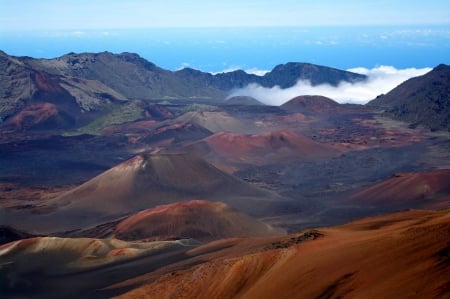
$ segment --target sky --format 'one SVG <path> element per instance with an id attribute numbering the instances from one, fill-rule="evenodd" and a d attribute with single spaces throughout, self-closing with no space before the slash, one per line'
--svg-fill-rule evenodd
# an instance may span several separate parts
<path id="1" fill-rule="evenodd" d="M 11 55 L 41 58 L 54 58 L 70 52 L 134 52 L 163 68 L 174 70 L 189 67 L 214 73 L 240 69 L 261 75 L 280 64 L 290 62 L 306 62 L 343 69 L 349 69 L 367 73 L 370 78 L 371 85 L 357 86 L 342 86 L 337 90 L 324 86 L 320 89 L 310 89 L 307 82 L 300 82 L 296 89 L 287 90 L 266 90 L 256 86 L 240 91 L 260 95 L 264 93 L 278 97 L 276 103 L 296 92 L 331 93 L 341 101 L 364 102 L 373 95 L 387 92 L 389 88 L 410 77 L 422 74 L 441 63 L 450 64 L 450 0 L 307 0 L 228 0 L 224 1 L 202 0 L 64 0 L 0 0 L 0 49 Z M 355 90 L 361 91 L 355 96 Z"/>
<path id="2" fill-rule="evenodd" d="M 337 1 L 333 0 L 228 0 L 224 1 L 204 0 L 129 0 L 125 1 L 109 0 L 0 0 L 0 23 L 3 31 L 26 30 L 48 30 L 115 29 L 177 27 L 210 27 L 277 26 L 378 25 L 450 24 L 450 1 L 446 0 L 341 0 Z"/>

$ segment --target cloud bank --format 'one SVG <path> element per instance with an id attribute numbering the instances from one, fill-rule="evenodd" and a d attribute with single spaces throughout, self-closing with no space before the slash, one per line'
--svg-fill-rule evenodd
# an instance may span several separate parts
<path id="1" fill-rule="evenodd" d="M 354 83 L 342 82 L 337 86 L 333 86 L 326 84 L 312 86 L 309 81 L 299 80 L 295 86 L 285 89 L 281 89 L 278 85 L 271 88 L 266 88 L 256 84 L 251 84 L 244 88 L 235 90 L 228 97 L 239 96 L 250 96 L 268 105 L 280 105 L 295 97 L 302 95 L 320 95 L 328 97 L 340 103 L 347 103 L 364 104 L 380 95 L 388 92 L 406 80 L 413 77 L 419 76 L 431 71 L 431 68 L 418 68 L 397 69 L 391 66 L 380 66 L 372 69 L 369 69 L 361 67 L 349 69 L 348 71 L 363 74 L 368 76 L 367 81 Z"/>

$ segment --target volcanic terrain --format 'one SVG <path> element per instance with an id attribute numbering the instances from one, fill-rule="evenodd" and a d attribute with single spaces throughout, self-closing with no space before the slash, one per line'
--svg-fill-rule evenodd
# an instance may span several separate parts
<path id="1" fill-rule="evenodd" d="M 119 296 L 126 298 L 440 298 L 449 297 L 450 197 L 450 141 L 448 103 L 448 66 L 440 65 L 427 74 L 407 81 L 366 105 L 341 104 L 320 95 L 299 95 L 280 106 L 268 106 L 249 96 L 228 98 L 235 89 L 257 84 L 266 87 L 290 88 L 299 80 L 308 80 L 312 85 L 360 82 L 367 79 L 364 75 L 306 63 L 285 63 L 261 77 L 239 70 L 215 75 L 188 68 L 177 71 L 165 70 L 133 53 L 71 53 L 55 59 L 17 58 L 0 51 L 0 294 L 7 298 L 101 298 Z"/>
<path id="2" fill-rule="evenodd" d="M 148 278 L 151 282 L 121 296 L 118 298 L 176 298 L 181 296 L 185 298 L 342 298 L 360 298 L 364 297 L 383 298 L 443 298 L 449 294 L 450 272 L 449 264 L 450 214 L 446 212 L 410 211 L 356 221 L 340 227 L 326 228 L 277 239 L 259 240 L 228 240 L 228 244 L 214 243 L 190 250 L 187 254 L 195 256 L 203 253 L 211 258 L 213 249 L 223 251 L 212 260 L 202 264 L 162 275 Z"/>

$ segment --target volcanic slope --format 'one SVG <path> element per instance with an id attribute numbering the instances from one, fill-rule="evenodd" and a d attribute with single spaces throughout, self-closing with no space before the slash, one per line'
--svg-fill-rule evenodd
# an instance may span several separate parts
<path id="1" fill-rule="evenodd" d="M 360 220 L 341 226 L 322 229 L 277 239 L 267 239 L 265 244 L 259 239 L 245 239 L 214 242 L 189 251 L 189 255 L 199 255 L 203 252 L 210 258 L 209 262 L 176 271 L 172 268 L 170 273 L 152 277 L 152 281 L 145 285 L 134 284 L 138 287 L 118 298 L 324 298 L 447 298 L 450 291 L 450 266 L 449 262 L 450 234 L 450 212 L 409 211 Z"/>
<path id="2" fill-rule="evenodd" d="M 138 211 L 160 205 L 185 200 L 189 200 L 201 198 L 228 203 L 232 207 L 255 216 L 265 215 L 271 211 L 270 205 L 282 199 L 274 193 L 253 186 L 219 170 L 202 159 L 183 154 L 159 155 L 142 154 L 120 164 L 79 186 L 49 201 L 47 209 L 39 212 L 47 214 L 30 216 L 22 224 L 26 231 L 45 233 L 83 228 L 112 221 Z"/>
<path id="3" fill-rule="evenodd" d="M 257 106 L 264 105 L 264 104 L 252 97 L 248 96 L 233 96 L 235 97 L 227 98 L 225 104 L 228 105 L 237 105 L 242 106 L 240 105 L 251 106 Z"/>
<path id="4" fill-rule="evenodd" d="M 198 140 L 213 134 L 212 132 L 199 125 L 195 123 L 189 122 L 173 123 L 169 122 L 163 125 L 159 125 L 153 130 L 147 133 L 141 135 L 137 140 L 142 143 L 153 146 L 154 147 L 161 146 L 174 148 L 177 152 L 179 145 L 187 142 L 191 142 L 194 140 Z"/>
<path id="5" fill-rule="evenodd" d="M 91 80 L 96 80 L 123 94 L 130 99 L 144 99 L 190 97 L 194 97 L 200 95 L 206 98 L 217 97 L 223 96 L 223 92 L 213 87 L 202 85 L 200 91 L 191 87 L 188 82 L 174 76 L 172 72 L 161 68 L 133 53 L 127 53 L 115 54 L 108 52 L 102 52 L 100 53 L 69 53 L 60 57 L 52 59 L 37 59 L 17 57 L 23 62 L 32 68 L 55 75 L 62 76 L 69 76 Z"/>
<path id="6" fill-rule="evenodd" d="M 112 103 L 120 103 L 127 100 L 123 95 L 98 81 L 69 77 L 63 77 L 30 67 L 24 58 L 9 56 L 5 53 L 0 51 L 1 81 L 0 95 L 1 101 L 0 118 L 8 129 L 20 130 L 45 127 L 60 128 L 70 127 L 79 122 L 83 123 L 91 117 L 85 113 L 79 113 L 105 109 Z"/>
<path id="7" fill-rule="evenodd" d="M 35 237 L 5 244 L 0 247 L 0 286 L 2 298 L 80 298 L 87 294 L 94 294 L 96 289 L 118 282 L 143 273 L 164 263 L 172 263 L 184 257 L 186 251 L 198 245 L 197 241 L 189 240 L 132 243 L 114 239 L 70 238 Z"/>
<path id="8" fill-rule="evenodd" d="M 340 104 L 329 98 L 323 96 L 315 95 L 303 95 L 294 98 L 281 105 L 280 108 L 290 113 L 301 113 L 305 115 L 312 116 L 333 115 L 337 113 L 349 113 L 356 112 L 369 111 L 371 107 L 367 107 L 360 105 L 344 104 Z"/>
<path id="9" fill-rule="evenodd" d="M 313 113 L 320 113 L 329 112 L 338 108 L 340 104 L 336 102 L 329 98 L 323 96 L 305 95 L 303 96 L 299 96 L 292 99 L 281 105 L 280 107 L 285 110 L 292 113 L 292 112 L 312 114 Z"/>
<path id="10" fill-rule="evenodd" d="M 245 119 L 237 118 L 224 111 L 201 111 L 199 112 L 188 112 L 173 120 L 173 122 L 178 123 L 185 123 L 187 122 L 195 124 L 204 128 L 214 133 L 218 132 L 227 131 L 244 133 L 245 132 L 253 132 L 258 130 L 253 124 L 253 123 Z"/>
<path id="11" fill-rule="evenodd" d="M 430 172 L 414 173 L 397 173 L 391 178 L 368 187 L 350 196 L 348 200 L 367 206 L 371 205 L 378 207 L 389 206 L 387 207 L 408 208 L 414 207 L 417 208 L 440 209 L 450 208 L 450 170 L 444 169 Z"/>
<path id="12" fill-rule="evenodd" d="M 149 209 L 141 211 L 117 223 L 113 223 L 110 225 L 104 225 L 81 232 L 76 232 L 76 235 L 82 236 L 103 237 L 114 237 L 119 239 L 128 241 L 141 240 L 170 240 L 177 239 L 192 238 L 202 242 L 207 242 L 224 238 L 235 237 L 259 237 L 278 236 L 287 234 L 284 230 L 272 227 L 253 218 L 245 214 L 238 212 L 222 202 L 215 202 L 203 200 L 191 200 L 166 205 L 162 205 Z"/>
<path id="13" fill-rule="evenodd" d="M 450 66 L 441 64 L 425 75 L 409 79 L 398 86 L 386 94 L 380 96 L 368 103 L 368 105 L 383 108 L 386 114 L 396 119 L 410 122 L 413 126 L 422 125 L 433 130 L 450 130 Z"/>
<path id="14" fill-rule="evenodd" d="M 302 135 L 289 130 L 282 130 L 256 135 L 245 135 L 229 132 L 223 132 L 217 133 L 202 140 L 186 147 L 189 152 L 198 153 L 213 161 L 219 161 L 229 163 L 240 164 L 261 165 L 268 164 L 295 159 L 298 160 L 311 161 L 322 158 L 328 158 L 334 156 L 340 152 L 338 150 L 328 145 L 316 142 Z"/>

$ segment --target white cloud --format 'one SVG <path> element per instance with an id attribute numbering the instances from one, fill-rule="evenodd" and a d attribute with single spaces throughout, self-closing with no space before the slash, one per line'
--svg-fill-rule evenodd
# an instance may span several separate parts
<path id="1" fill-rule="evenodd" d="M 278 86 L 267 88 L 255 84 L 251 84 L 245 88 L 234 90 L 229 97 L 236 96 L 251 96 L 266 104 L 273 105 L 280 105 L 299 95 L 320 95 L 328 97 L 340 103 L 351 103 L 364 104 L 380 95 L 388 92 L 409 78 L 419 76 L 429 72 L 432 68 L 422 68 L 418 69 L 414 68 L 401 69 L 397 69 L 391 66 L 380 66 L 372 69 L 362 68 L 363 67 L 354 68 L 347 70 L 353 72 L 367 75 L 368 79 L 364 81 L 355 83 L 342 82 L 337 86 L 333 86 L 326 84 L 312 86 L 309 81 L 299 80 L 295 86 L 286 89 L 282 89 Z"/>

